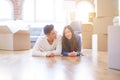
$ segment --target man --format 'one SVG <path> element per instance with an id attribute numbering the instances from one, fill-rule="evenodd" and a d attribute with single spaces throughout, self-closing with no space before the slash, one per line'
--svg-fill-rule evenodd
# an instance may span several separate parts
<path id="1" fill-rule="evenodd" d="M 32 52 L 33 54 L 33 56 L 41 56 L 52 57 L 56 55 L 60 55 L 61 53 L 62 48 L 61 43 L 61 36 L 56 34 L 56 32 L 54 28 L 54 25 L 50 24 L 52 25 L 46 25 L 43 29 L 45 35 L 44 36 L 40 36 L 38 40 L 36 42 Z"/>

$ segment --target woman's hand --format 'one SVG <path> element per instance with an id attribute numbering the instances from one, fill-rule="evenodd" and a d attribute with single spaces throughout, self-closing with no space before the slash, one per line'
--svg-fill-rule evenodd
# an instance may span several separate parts
<path id="1" fill-rule="evenodd" d="M 74 50 L 72 53 L 71 51 L 68 55 L 68 56 L 73 57 L 77 56 L 77 54 Z"/>

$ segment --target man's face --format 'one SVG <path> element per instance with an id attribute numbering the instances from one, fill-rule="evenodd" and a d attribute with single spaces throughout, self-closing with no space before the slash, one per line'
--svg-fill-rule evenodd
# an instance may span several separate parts
<path id="1" fill-rule="evenodd" d="M 48 33 L 48 36 L 49 38 L 54 40 L 56 37 L 56 31 L 53 29 L 50 33 L 49 35 Z"/>

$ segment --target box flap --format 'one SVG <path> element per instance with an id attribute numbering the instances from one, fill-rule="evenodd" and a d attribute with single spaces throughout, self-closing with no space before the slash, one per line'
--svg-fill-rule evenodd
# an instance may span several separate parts
<path id="1" fill-rule="evenodd" d="M 10 29 L 9 30 L 8 26 L 4 25 L 0 25 L 0 33 L 4 34 L 8 34 L 12 33 Z"/>
<path id="2" fill-rule="evenodd" d="M 23 21 L 19 20 L 15 20 L 17 21 L 10 21 L 7 23 L 9 28 L 13 34 L 14 33 L 15 33 L 20 30 L 26 30 L 27 29 L 28 31 L 28 27 Z"/>
<path id="3" fill-rule="evenodd" d="M 20 30 L 14 33 L 15 34 L 30 34 L 30 31 L 28 30 Z"/>
<path id="4" fill-rule="evenodd" d="M 15 20 L 17 21 L 7 21 L 3 23 L 0 23 L 0 33 L 13 33 L 13 34 L 20 30 L 28 30 L 29 29 L 27 25 L 27 23 L 26 25 L 23 21 L 19 20 Z"/>

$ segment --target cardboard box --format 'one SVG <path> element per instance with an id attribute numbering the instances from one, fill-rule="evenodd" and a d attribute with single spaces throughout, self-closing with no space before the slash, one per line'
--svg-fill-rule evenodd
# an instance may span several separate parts
<path id="1" fill-rule="evenodd" d="M 95 9 L 96 14 L 97 12 L 96 16 L 99 17 L 113 16 L 115 16 L 119 14 L 119 10 L 118 12 L 119 8 L 118 10 L 119 4 L 118 6 L 119 1 L 118 3 L 119 0 L 96 0 L 95 3 L 96 1 L 95 6 L 96 6 Z"/>
<path id="2" fill-rule="evenodd" d="M 83 49 L 92 49 L 92 33 L 90 32 L 82 32 L 82 45 Z"/>
<path id="3" fill-rule="evenodd" d="M 93 33 L 102 33 L 106 34 L 108 29 L 108 26 L 113 24 L 113 17 L 102 17 L 100 18 L 95 18 L 94 21 L 93 26 L 94 30 L 93 28 Z"/>
<path id="4" fill-rule="evenodd" d="M 108 41 L 108 34 L 98 34 L 98 51 L 107 51 Z"/>
<path id="5" fill-rule="evenodd" d="M 82 32 L 93 32 L 93 25 L 91 24 L 82 24 Z"/>
<path id="6" fill-rule="evenodd" d="M 13 28 L 5 25 L 1 25 L 0 28 L 0 49 L 7 50 L 23 50 L 30 49 L 30 34 L 29 30 L 19 29 L 19 31 L 16 27 L 16 30 L 13 30 L 14 26 Z"/>
<path id="7" fill-rule="evenodd" d="M 85 49 L 91 49 L 92 47 L 92 38 L 93 28 L 92 24 L 82 24 L 82 47 Z"/>

